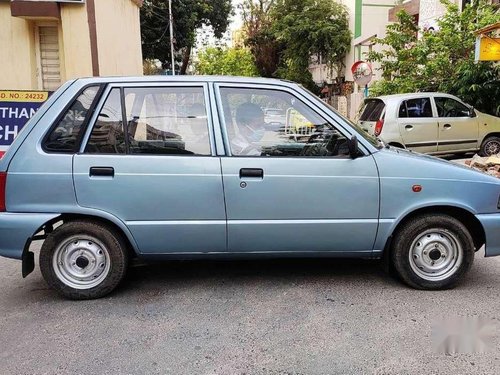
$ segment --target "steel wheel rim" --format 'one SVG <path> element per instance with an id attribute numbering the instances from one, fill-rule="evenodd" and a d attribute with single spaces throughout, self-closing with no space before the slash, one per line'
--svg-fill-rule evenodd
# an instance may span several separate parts
<path id="1" fill-rule="evenodd" d="M 90 289 L 99 285 L 109 274 L 111 264 L 109 252 L 104 244 L 94 237 L 85 235 L 76 235 L 69 238 L 58 246 L 54 252 L 53 261 L 53 268 L 56 275 L 61 282 L 70 287 L 81 290 Z"/>
<path id="2" fill-rule="evenodd" d="M 489 156 L 498 154 L 499 152 L 500 154 L 500 142 L 495 140 L 489 140 L 485 145 L 484 150 L 485 148 L 485 153 Z"/>
<path id="3" fill-rule="evenodd" d="M 421 278 L 430 281 L 438 281 L 446 279 L 455 273 L 459 268 L 463 261 L 463 249 L 456 235 L 444 229 L 436 228 L 425 231 L 418 235 L 410 247 L 409 258 L 410 265 L 413 271 Z"/>

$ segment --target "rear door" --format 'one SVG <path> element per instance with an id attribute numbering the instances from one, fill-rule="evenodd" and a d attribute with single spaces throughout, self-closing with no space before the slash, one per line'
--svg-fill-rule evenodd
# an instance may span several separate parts
<path id="1" fill-rule="evenodd" d="M 438 151 L 448 151 L 453 152 L 460 151 L 477 150 L 479 147 L 478 143 L 479 131 L 478 121 L 473 112 L 465 105 L 450 97 L 434 97 L 435 103 L 437 109 L 439 125 L 439 138 Z"/>
<path id="2" fill-rule="evenodd" d="M 228 223 L 228 252 L 258 252 L 307 253 L 329 252 L 365 256 L 372 253 L 378 222 L 379 198 L 378 172 L 373 158 L 366 150 L 364 155 L 354 159 L 350 158 L 347 144 L 348 134 L 339 126 L 322 115 L 298 93 L 286 88 L 278 89 L 274 86 L 256 85 L 235 85 L 225 84 L 218 87 L 218 100 L 225 126 L 226 147 L 232 154 L 221 158 Z M 286 125 L 280 129 L 265 124 L 263 109 L 271 106 L 280 108 L 287 114 Z"/>
<path id="3" fill-rule="evenodd" d="M 108 86 L 94 117 L 93 126 L 89 127 L 79 154 L 74 156 L 74 180 L 78 205 L 101 210 L 116 216 L 128 226 L 142 254 L 220 252 L 226 251 L 226 227 L 220 161 L 213 151 L 213 132 L 207 105 L 207 87 L 203 84 L 176 84 Z"/>
<path id="4" fill-rule="evenodd" d="M 405 146 L 410 149 L 422 153 L 431 153 L 437 151 L 438 137 L 438 123 L 437 118 L 435 118 L 430 97 L 421 97 L 402 101 L 399 107 L 398 114 L 398 127 Z"/>

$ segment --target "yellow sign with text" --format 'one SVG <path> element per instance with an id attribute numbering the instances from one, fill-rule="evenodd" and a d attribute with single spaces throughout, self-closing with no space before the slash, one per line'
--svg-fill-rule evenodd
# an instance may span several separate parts
<path id="1" fill-rule="evenodd" d="M 0 102 L 25 102 L 40 103 L 45 102 L 48 98 L 48 91 L 35 91 L 13 90 L 0 90 Z"/>
<path id="2" fill-rule="evenodd" d="M 476 59 L 479 61 L 500 61 L 500 38 L 483 37 L 478 39 L 476 46 Z"/>

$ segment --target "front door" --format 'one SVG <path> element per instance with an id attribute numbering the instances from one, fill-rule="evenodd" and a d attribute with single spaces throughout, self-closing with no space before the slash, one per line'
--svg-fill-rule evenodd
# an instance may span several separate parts
<path id="1" fill-rule="evenodd" d="M 349 156 L 346 130 L 335 127 L 332 121 L 328 121 L 299 94 L 284 88 L 280 90 L 263 88 L 262 86 L 246 87 L 219 87 L 218 95 L 219 107 L 223 114 L 227 147 L 233 155 L 221 158 L 228 223 L 228 252 L 281 252 L 285 253 L 304 252 L 343 252 L 361 255 L 371 254 L 378 225 L 379 195 L 379 185 L 377 169 L 373 158 L 367 153 L 354 159 Z M 278 108 L 286 114 L 284 123 L 277 126 L 265 116 L 264 108 Z"/>
<path id="2" fill-rule="evenodd" d="M 453 152 L 460 151 L 477 150 L 479 147 L 478 143 L 479 131 L 477 117 L 473 117 L 473 112 L 465 105 L 452 98 L 446 97 L 434 97 L 437 110 L 439 123 L 439 138 L 438 151 L 448 151 Z"/>
<path id="3" fill-rule="evenodd" d="M 399 131 L 404 143 L 407 148 L 420 153 L 431 153 L 437 151 L 438 135 L 438 121 L 434 116 L 430 97 L 422 97 L 418 98 L 404 100 L 400 105 L 398 112 L 398 121 Z"/>
<path id="4" fill-rule="evenodd" d="M 222 252 L 226 250 L 226 223 L 220 162 L 212 150 L 213 131 L 208 125 L 206 106 L 206 87 L 199 85 L 177 85 L 150 86 L 146 85 L 108 88 L 98 108 L 95 123 L 87 133 L 81 152 L 74 157 L 74 178 L 77 200 L 79 205 L 104 211 L 117 217 L 127 225 L 138 244 L 140 252 L 147 254 Z"/>

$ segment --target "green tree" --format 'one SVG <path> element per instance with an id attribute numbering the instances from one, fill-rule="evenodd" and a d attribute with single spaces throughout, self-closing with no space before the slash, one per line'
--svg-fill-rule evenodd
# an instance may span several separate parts
<path id="1" fill-rule="evenodd" d="M 198 60 L 195 66 L 197 74 L 214 75 L 250 76 L 258 76 L 259 74 L 254 62 L 252 54 L 248 49 L 242 48 L 223 48 L 209 47 L 204 50 L 199 52 L 197 56 Z"/>
<path id="2" fill-rule="evenodd" d="M 179 1 L 173 0 L 172 5 L 174 36 L 174 58 L 181 61 L 180 72 L 184 74 L 188 66 L 192 48 L 196 40 L 196 30 L 205 24 L 212 27 L 216 38 L 221 38 L 230 23 L 229 17 L 232 13 L 231 0 L 185 0 Z M 163 68 L 170 67 L 171 62 L 170 50 L 168 4 L 168 0 L 145 0 L 141 9 L 141 28 L 143 59 L 157 59 L 161 61 Z"/>
<path id="3" fill-rule="evenodd" d="M 255 59 L 257 67 L 261 75 L 270 77 L 275 76 L 296 81 L 313 90 L 317 89 L 308 68 L 312 57 L 318 58 L 341 77 L 344 59 L 350 47 L 351 36 L 348 25 L 348 14 L 345 6 L 332 0 L 244 0 L 243 7 L 244 30 L 246 34 L 246 44 L 250 49 Z"/>
<path id="4" fill-rule="evenodd" d="M 411 16 L 404 12 L 398 13 L 398 22 L 387 27 L 386 37 L 375 41 L 387 47 L 381 52 L 373 52 L 369 54 L 369 61 L 380 62 L 383 79 L 375 83 L 371 88 L 372 95 L 378 95 L 422 91 L 437 91 L 450 93 L 460 97 L 480 110 L 492 114 L 500 115 L 500 67 L 490 62 L 474 63 L 475 35 L 474 31 L 500 20 L 500 12 L 485 0 L 476 0 L 460 11 L 458 6 L 446 0 L 442 0 L 447 10 L 444 16 L 438 20 L 438 30 L 434 31 L 420 30 Z"/>
<path id="5" fill-rule="evenodd" d="M 280 61 L 280 55 L 284 47 L 277 40 L 272 30 L 273 19 L 271 15 L 271 10 L 275 3 L 275 0 L 244 0 L 240 7 L 243 20 L 243 28 L 245 35 L 245 45 L 250 48 L 260 75 L 264 77 L 272 77 L 276 76 Z"/>
<path id="6" fill-rule="evenodd" d="M 339 76 L 343 76 L 344 59 L 350 48 L 351 34 L 349 30 L 347 8 L 343 5 L 331 0 L 277 0 L 272 10 L 274 22 L 273 27 L 274 34 L 277 40 L 286 46 L 282 55 L 282 63 L 279 76 L 297 81 L 310 87 L 314 84 L 308 68 L 312 55 L 326 64 L 328 68 Z"/>

